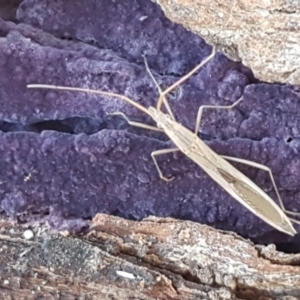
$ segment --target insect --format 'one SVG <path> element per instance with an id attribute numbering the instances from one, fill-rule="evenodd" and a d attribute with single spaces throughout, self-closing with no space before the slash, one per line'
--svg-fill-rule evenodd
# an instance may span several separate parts
<path id="1" fill-rule="evenodd" d="M 145 59 L 146 69 L 157 87 L 160 95 L 157 104 L 156 108 L 151 106 L 147 108 L 142 106 L 126 96 L 110 92 L 83 88 L 60 86 L 41 84 L 31 84 L 26 87 L 31 88 L 37 88 L 61 90 L 93 93 L 105 96 L 118 98 L 123 100 L 135 107 L 149 116 L 156 122 L 157 127 L 129 120 L 129 118 L 121 112 L 112 113 L 123 116 L 127 121 L 131 125 L 153 130 L 162 131 L 169 137 L 171 141 L 175 144 L 176 148 L 157 150 L 151 153 L 152 158 L 159 174 L 160 178 L 168 182 L 174 179 L 163 176 L 155 157 L 158 155 L 179 151 L 183 153 L 198 165 L 214 180 L 235 199 L 243 205 L 250 211 L 276 229 L 285 233 L 293 236 L 297 233 L 290 221 L 300 224 L 300 222 L 287 216 L 287 214 L 296 215 L 299 213 L 286 210 L 284 206 L 271 171 L 268 167 L 254 162 L 238 158 L 220 155 L 216 153 L 198 137 L 198 133 L 204 108 L 205 109 L 231 109 L 238 105 L 243 99 L 242 97 L 232 104 L 227 106 L 216 106 L 204 105 L 200 106 L 197 115 L 195 130 L 193 132 L 176 121 L 171 109 L 166 98 L 167 94 L 189 78 L 193 74 L 215 56 L 216 51 L 213 46 L 212 53 L 207 57 L 198 65 L 188 73 L 164 91 L 163 92 L 151 72 Z M 280 207 L 260 188 L 247 177 L 226 160 L 245 164 L 268 172 L 278 198 Z M 161 109 L 163 103 L 168 113 L 168 114 L 163 113 Z"/>

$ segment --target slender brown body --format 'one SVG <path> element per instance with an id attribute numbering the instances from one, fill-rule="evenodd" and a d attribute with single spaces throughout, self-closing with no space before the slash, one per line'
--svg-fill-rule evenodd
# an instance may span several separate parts
<path id="1" fill-rule="evenodd" d="M 157 108 L 152 107 L 146 108 L 126 96 L 104 91 L 94 90 L 83 88 L 60 86 L 41 84 L 33 84 L 26 86 L 29 88 L 40 88 L 91 93 L 109 97 L 113 97 L 121 99 L 153 118 L 158 127 L 154 127 L 129 120 L 123 113 L 119 112 L 131 125 L 154 130 L 164 131 L 178 148 L 174 149 L 164 149 L 155 151 L 151 153 L 154 162 L 161 179 L 168 181 L 173 179 L 164 177 L 159 167 L 155 158 L 156 155 L 164 154 L 179 150 L 181 151 L 198 165 L 214 180 L 232 196 L 249 210 L 270 225 L 278 230 L 290 235 L 295 235 L 296 231 L 290 221 L 300 224 L 298 220 L 288 218 L 287 213 L 294 215 L 299 215 L 285 209 L 276 185 L 271 171 L 268 167 L 242 159 L 219 155 L 209 148 L 197 135 L 200 124 L 202 113 L 204 108 L 219 108 L 231 109 L 237 105 L 243 99 L 241 98 L 229 106 L 218 106 L 202 105 L 198 111 L 195 129 L 195 134 L 176 121 L 171 109 L 165 96 L 171 91 L 186 80 L 197 71 L 205 64 L 214 57 L 216 50 L 213 46 L 212 53 L 187 74 L 165 90 L 162 91 L 151 72 L 146 62 L 146 68 L 157 87 L 160 95 L 157 104 Z M 230 164 L 227 160 L 243 163 L 263 170 L 268 171 L 274 187 L 281 207 L 278 206 L 267 194 L 248 178 Z M 160 107 L 164 104 L 169 114 L 163 114 Z"/>
<path id="2" fill-rule="evenodd" d="M 152 117 L 156 122 L 158 127 L 163 129 L 170 139 L 183 153 L 198 165 L 213 179 L 234 198 L 256 215 L 275 228 L 290 235 L 295 235 L 296 232 L 290 220 L 276 203 L 261 189 L 256 185 L 247 177 L 219 155 L 211 149 L 194 133 L 185 127 L 173 120 L 167 115 L 153 107 L 149 107 L 148 110 Z"/>

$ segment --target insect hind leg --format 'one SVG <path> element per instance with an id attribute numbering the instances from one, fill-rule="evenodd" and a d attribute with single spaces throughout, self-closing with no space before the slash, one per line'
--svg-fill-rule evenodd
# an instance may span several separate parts
<path id="1" fill-rule="evenodd" d="M 264 165 L 254 162 L 243 159 L 227 156 L 219 155 L 223 158 L 227 160 L 236 162 L 251 166 L 268 172 L 276 194 L 279 202 L 280 207 L 284 213 L 294 216 L 300 216 L 300 213 L 287 210 L 284 205 L 273 176 L 273 174 L 270 168 Z M 289 217 L 290 220 L 295 223 L 300 224 L 300 221 Z"/>

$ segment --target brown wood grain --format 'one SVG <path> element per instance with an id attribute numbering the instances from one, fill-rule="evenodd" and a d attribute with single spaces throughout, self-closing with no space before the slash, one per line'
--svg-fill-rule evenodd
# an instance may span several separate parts
<path id="1" fill-rule="evenodd" d="M 26 228 L 6 220 L 1 221 L 0 240 L 0 299 L 184 299 L 278 299 L 283 296 L 300 297 L 300 278 L 299 255 L 290 255 L 279 253 L 272 247 L 256 246 L 234 234 L 218 231 L 207 226 L 191 222 L 151 217 L 138 222 L 125 220 L 117 217 L 100 214 L 95 217 L 86 233 L 72 236 L 65 232 L 55 232 L 46 225 L 38 224 L 30 226 L 35 236 L 29 241 L 22 236 Z"/>

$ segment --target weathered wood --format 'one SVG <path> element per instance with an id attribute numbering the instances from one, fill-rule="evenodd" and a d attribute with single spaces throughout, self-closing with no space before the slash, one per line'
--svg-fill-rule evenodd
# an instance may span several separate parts
<path id="1" fill-rule="evenodd" d="M 6 299 L 75 299 L 157 299 L 277 299 L 285 295 L 300 297 L 300 277 L 299 256 L 278 254 L 272 247 L 258 247 L 234 234 L 222 232 L 197 223 L 152 217 L 139 222 L 125 220 L 117 217 L 100 214 L 94 218 L 88 231 L 82 235 L 73 236 L 56 232 L 43 225 L 35 225 L 31 227 L 35 237 L 31 240 L 27 240 L 23 237 L 24 227 L 5 221 L 0 222 L 0 299 Z"/>
<path id="2" fill-rule="evenodd" d="M 280 82 L 294 84 L 300 84 L 300 70 L 298 66 L 300 65 L 300 35 L 299 31 L 300 23 L 300 4 L 296 1 L 283 1 L 279 0 L 263 1 L 259 0 L 251 1 L 237 0 L 233 1 L 179 0 L 155 0 L 162 8 L 169 19 L 184 26 L 188 29 L 202 36 L 208 43 L 217 45 L 230 58 L 236 60 L 240 60 L 246 65 L 251 68 L 255 75 L 260 79 L 269 82 Z"/>

